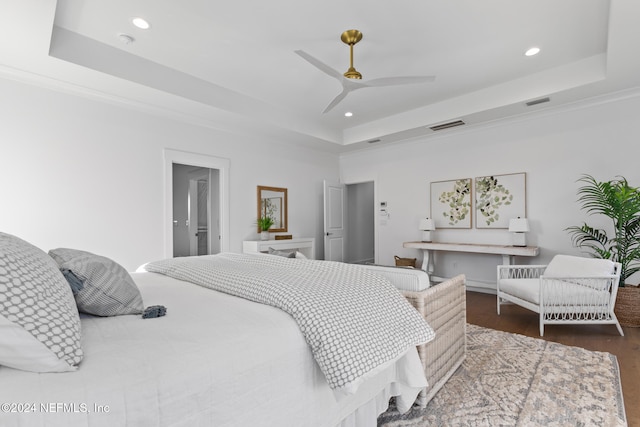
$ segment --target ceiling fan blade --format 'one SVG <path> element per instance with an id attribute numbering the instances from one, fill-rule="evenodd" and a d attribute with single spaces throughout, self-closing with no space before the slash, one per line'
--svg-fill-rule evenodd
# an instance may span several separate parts
<path id="1" fill-rule="evenodd" d="M 338 71 L 332 68 L 316 58 L 309 54 L 301 50 L 295 50 L 294 53 L 295 53 L 322 71 L 330 76 L 335 78 L 339 80 L 343 80 L 343 75 Z"/>
<path id="2" fill-rule="evenodd" d="M 397 85 L 417 84 L 422 83 L 431 82 L 435 80 L 435 76 L 408 76 L 404 77 L 390 77 L 374 79 L 369 81 L 364 81 L 361 85 L 372 87 L 392 86 Z"/>
<path id="3" fill-rule="evenodd" d="M 346 97 L 349 92 L 349 90 L 345 88 L 344 88 L 342 92 L 334 98 L 331 102 L 325 109 L 322 113 L 324 114 L 330 111 L 331 110 Z"/>

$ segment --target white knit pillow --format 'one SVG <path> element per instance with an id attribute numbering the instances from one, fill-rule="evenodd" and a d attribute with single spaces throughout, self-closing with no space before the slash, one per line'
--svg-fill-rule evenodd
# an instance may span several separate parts
<path id="1" fill-rule="evenodd" d="M 81 345 L 80 322 L 78 313 L 70 287 L 58 268 L 57 264 L 44 252 L 36 247 L 16 237 L 5 233 L 0 233 L 0 364 L 18 369 L 36 372 L 56 372 L 73 371 L 83 358 Z"/>

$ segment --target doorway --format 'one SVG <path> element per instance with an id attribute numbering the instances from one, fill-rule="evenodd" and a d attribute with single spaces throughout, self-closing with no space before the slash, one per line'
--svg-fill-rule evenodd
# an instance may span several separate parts
<path id="1" fill-rule="evenodd" d="M 169 149 L 164 149 L 165 174 L 165 257 L 186 256 L 193 254 L 212 254 L 229 251 L 229 159 Z M 179 210 L 174 213 L 174 206 Z"/>
<path id="2" fill-rule="evenodd" d="M 373 263 L 375 259 L 375 214 L 374 191 L 374 182 L 362 182 L 364 183 L 350 184 L 346 185 L 347 224 L 346 235 L 345 262 L 352 263 Z"/>
<path id="3" fill-rule="evenodd" d="M 204 255 L 220 253 L 219 207 L 220 203 L 218 192 L 219 182 L 219 170 L 214 169 L 174 163 L 173 168 L 173 257 Z"/>
<path id="4" fill-rule="evenodd" d="M 324 181 L 324 248 L 325 260 L 337 261 L 351 263 L 364 263 L 375 262 L 376 229 L 375 224 L 375 181 L 370 181 L 344 185 L 336 182 Z"/>

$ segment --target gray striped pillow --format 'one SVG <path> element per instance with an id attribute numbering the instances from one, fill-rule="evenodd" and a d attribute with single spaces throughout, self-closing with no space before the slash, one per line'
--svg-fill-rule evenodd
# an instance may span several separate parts
<path id="1" fill-rule="evenodd" d="M 56 261 L 61 270 L 66 269 L 70 270 L 79 278 L 84 281 L 83 287 L 75 296 L 78 311 L 99 316 L 112 316 L 132 314 L 141 314 L 144 308 L 141 295 L 135 283 L 127 271 L 120 265 L 108 258 L 96 255 L 89 252 L 65 248 L 60 248 L 49 251 L 49 255 Z"/>

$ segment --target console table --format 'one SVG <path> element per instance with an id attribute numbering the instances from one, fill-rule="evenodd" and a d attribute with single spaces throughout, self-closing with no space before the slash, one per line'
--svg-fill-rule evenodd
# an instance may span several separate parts
<path id="1" fill-rule="evenodd" d="M 255 240 L 243 241 L 243 253 L 269 252 L 269 248 L 273 248 L 275 250 L 291 250 L 296 249 L 308 258 L 311 259 L 315 259 L 315 238 L 292 238 L 294 239 L 278 240 Z"/>
<path id="2" fill-rule="evenodd" d="M 534 246 L 526 246 L 522 247 L 516 246 L 483 244 L 459 243 L 429 242 L 404 242 L 402 247 L 407 248 L 421 249 L 423 253 L 422 269 L 432 276 L 433 271 L 432 258 L 432 251 L 455 252 L 502 255 L 502 264 L 510 265 L 514 263 L 514 257 L 519 256 L 537 256 L 539 253 L 539 248 Z M 492 288 L 487 284 L 471 281 L 467 287 L 491 289 L 495 292 L 495 286 Z"/>

